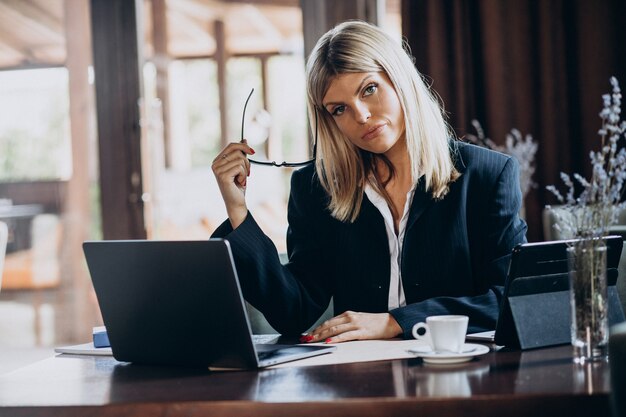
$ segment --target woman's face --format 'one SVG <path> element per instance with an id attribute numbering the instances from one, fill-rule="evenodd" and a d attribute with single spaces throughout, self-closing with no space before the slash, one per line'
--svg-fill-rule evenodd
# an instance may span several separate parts
<path id="1" fill-rule="evenodd" d="M 383 72 L 369 72 L 365 73 L 346 73 L 337 75 L 332 81 L 326 94 L 323 99 L 323 106 L 330 113 L 341 132 L 356 146 L 364 150 L 379 154 L 384 154 L 400 141 L 405 139 L 405 126 L 402 108 L 397 94 L 387 75 Z"/>

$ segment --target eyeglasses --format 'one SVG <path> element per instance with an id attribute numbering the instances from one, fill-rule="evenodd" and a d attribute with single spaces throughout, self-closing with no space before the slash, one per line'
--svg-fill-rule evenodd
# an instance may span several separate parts
<path id="1" fill-rule="evenodd" d="M 315 161 L 316 157 L 317 137 L 317 130 L 318 120 L 317 109 L 315 115 L 315 136 L 313 148 L 313 155 L 312 159 L 302 162 L 286 162 L 278 163 L 275 161 L 259 161 L 248 158 L 249 162 L 259 165 L 271 166 L 280 167 L 298 167 L 303 166 Z M 241 133 L 241 140 L 243 143 L 244 137 L 245 116 L 248 103 L 255 89 L 253 88 L 247 98 L 244 107 L 242 116 Z"/>

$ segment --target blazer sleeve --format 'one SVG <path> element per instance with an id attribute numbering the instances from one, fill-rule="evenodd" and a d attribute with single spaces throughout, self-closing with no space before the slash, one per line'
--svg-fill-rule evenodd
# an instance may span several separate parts
<path id="1" fill-rule="evenodd" d="M 328 306 L 331 296 L 330 274 L 325 270 L 327 263 L 319 261 L 323 256 L 318 224 L 314 221 L 320 214 L 312 212 L 310 176 L 307 182 L 306 176 L 296 171 L 292 176 L 291 192 L 288 205 L 289 221 L 287 240 L 290 262 L 282 266 L 275 246 L 269 237 L 265 235 L 250 212 L 243 223 L 233 230 L 228 220 L 218 227 L 212 236 L 227 239 L 230 244 L 244 298 L 262 312 L 272 327 L 281 333 L 292 335 L 306 331 L 318 319 Z"/>
<path id="2" fill-rule="evenodd" d="M 480 222 L 480 238 L 472 240 L 469 244 L 477 247 L 470 247 L 470 254 L 483 254 L 471 273 L 488 289 L 485 293 L 473 296 L 455 297 L 435 297 L 389 311 L 402 328 L 404 337 L 412 338 L 411 330 L 414 324 L 425 320 L 428 315 L 462 314 L 470 317 L 468 332 L 476 332 L 493 330 L 498 316 L 500 302 L 507 273 L 512 249 L 518 244 L 526 242 L 526 223 L 518 217 L 522 199 L 519 183 L 519 170 L 517 162 L 513 157 L 508 159 L 497 176 L 492 190 L 488 196 L 486 213 L 469 220 Z M 479 194 L 473 198 L 482 198 Z"/>

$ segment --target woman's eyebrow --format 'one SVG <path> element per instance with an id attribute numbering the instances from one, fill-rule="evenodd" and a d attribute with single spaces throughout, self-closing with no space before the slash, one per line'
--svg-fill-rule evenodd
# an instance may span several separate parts
<path id="1" fill-rule="evenodd" d="M 355 96 L 358 95 L 361 90 L 368 80 L 374 76 L 373 74 L 369 74 L 361 81 L 354 94 Z M 324 107 L 327 107 L 331 105 L 342 104 L 344 104 L 340 102 L 330 102 L 326 103 L 322 103 Z"/>
<path id="2" fill-rule="evenodd" d="M 373 77 L 373 74 L 370 74 L 364 78 L 359 85 L 354 94 L 354 95 L 358 95 L 361 90 L 362 89 L 364 84 L 371 78 Z"/>

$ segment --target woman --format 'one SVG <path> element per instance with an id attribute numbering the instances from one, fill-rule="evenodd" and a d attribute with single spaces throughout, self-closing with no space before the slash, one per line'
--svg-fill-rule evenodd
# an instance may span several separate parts
<path id="1" fill-rule="evenodd" d="M 355 21 L 342 23 L 321 37 L 309 58 L 306 69 L 309 120 L 319 119 L 319 141 L 316 162 L 293 173 L 288 211 L 289 227 L 287 237 L 289 263 L 282 267 L 273 243 L 259 228 L 245 203 L 246 177 L 251 173 L 247 156 L 255 153 L 246 143 L 230 143 L 217 157 L 212 166 L 230 218 L 212 236 L 229 239 L 245 299 L 262 311 L 271 325 L 283 334 L 297 334 L 309 328 L 325 310 L 332 296 L 336 315 L 303 337 L 302 341 L 331 343 L 359 339 L 383 339 L 403 335 L 410 338 L 412 325 L 432 314 L 468 314 L 470 332 L 494 329 L 499 301 L 512 247 L 525 241 L 526 224 L 518 218 L 521 200 L 516 160 L 493 151 L 453 141 L 441 108 L 415 68 L 411 57 L 399 44 L 375 26 Z"/>

